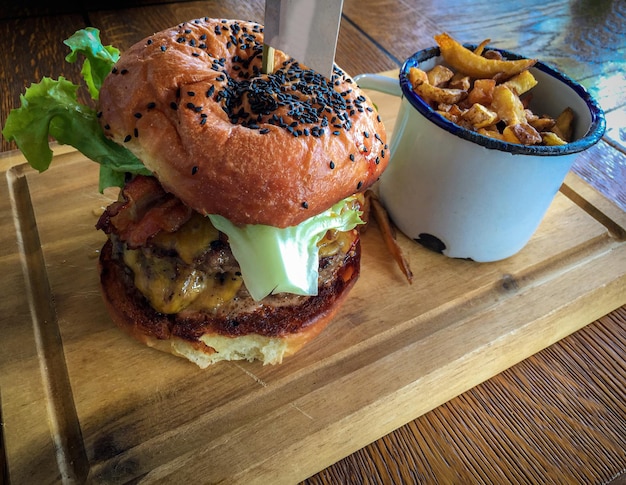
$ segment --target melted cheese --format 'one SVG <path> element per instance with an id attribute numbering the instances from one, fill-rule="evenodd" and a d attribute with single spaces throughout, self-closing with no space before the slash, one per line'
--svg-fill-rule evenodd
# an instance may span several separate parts
<path id="1" fill-rule="evenodd" d="M 175 250 L 183 261 L 188 264 L 192 264 L 195 258 L 201 255 L 212 242 L 219 239 L 219 231 L 213 226 L 208 218 L 194 212 L 192 216 L 177 232 L 171 233 L 161 231 L 153 238 L 152 243 L 165 249 Z"/>
<path id="2" fill-rule="evenodd" d="M 207 284 L 205 288 L 189 306 L 188 309 L 211 311 L 216 309 L 233 299 L 243 284 L 243 280 L 240 273 L 235 273 L 228 272 L 224 273 L 218 273 L 207 279 Z"/>
<path id="3" fill-rule="evenodd" d="M 138 290 L 147 298 L 154 309 L 162 313 L 173 314 L 186 309 L 211 312 L 233 299 L 241 288 L 243 280 L 239 272 L 216 272 L 209 274 L 193 266 L 194 260 L 202 255 L 212 242 L 219 239 L 219 231 L 213 226 L 208 218 L 197 213 L 175 233 L 162 232 L 153 238 L 153 244 L 163 249 L 176 252 L 180 259 L 173 257 L 159 257 L 147 249 L 124 249 L 123 256 L 124 261 L 134 274 L 134 283 Z M 345 232 L 330 229 L 318 244 L 320 258 L 332 256 L 340 252 L 346 253 L 350 249 L 355 237 L 354 230 Z"/>
<path id="4" fill-rule="evenodd" d="M 177 264 L 176 258 L 168 258 L 148 257 L 142 249 L 135 250 L 125 249 L 124 254 L 124 262 L 133 270 L 135 287 L 150 301 L 153 308 L 162 313 L 177 313 L 189 305 L 206 287 L 205 274 L 188 266 Z"/>

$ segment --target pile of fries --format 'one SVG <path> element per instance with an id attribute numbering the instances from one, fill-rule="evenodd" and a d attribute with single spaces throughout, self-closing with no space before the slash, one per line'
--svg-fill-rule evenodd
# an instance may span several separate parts
<path id="1" fill-rule="evenodd" d="M 527 145 L 544 145 L 548 146 L 563 145 L 571 141 L 573 129 L 574 111 L 568 107 L 555 118 L 547 115 L 537 115 L 528 108 L 532 95 L 529 91 L 537 84 L 537 80 L 528 69 L 536 63 L 536 59 L 505 60 L 498 51 L 484 49 L 491 39 L 486 39 L 474 50 L 467 49 L 447 34 L 434 36 L 446 65 L 437 65 L 427 72 L 415 67 L 409 68 L 409 79 L 415 92 L 441 115 L 454 123 L 483 135 L 512 143 Z"/>

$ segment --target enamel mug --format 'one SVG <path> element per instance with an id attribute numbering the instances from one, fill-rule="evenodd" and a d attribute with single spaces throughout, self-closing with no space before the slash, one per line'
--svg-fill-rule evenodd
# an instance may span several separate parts
<path id="1" fill-rule="evenodd" d="M 545 64 L 538 61 L 531 71 L 539 83 L 532 89 L 531 110 L 538 115 L 547 114 L 555 117 L 569 105 L 575 112 L 574 142 L 559 146 L 527 146 L 509 143 L 484 136 L 454 124 L 437 113 L 413 91 L 408 75 L 409 69 L 414 66 L 426 71 L 443 61 L 436 46 L 416 53 L 405 61 L 400 71 L 399 80 L 378 75 L 366 74 L 354 77 L 359 86 L 401 96 L 401 102 L 390 144 L 390 163 L 379 182 L 380 199 L 396 226 L 410 238 L 449 257 L 471 259 L 478 262 L 487 262 L 505 259 L 517 253 L 524 247 L 538 227 L 578 154 L 598 142 L 605 130 L 604 114 L 597 103 L 582 86 Z M 518 55 L 499 49 L 505 59 L 520 59 Z"/>

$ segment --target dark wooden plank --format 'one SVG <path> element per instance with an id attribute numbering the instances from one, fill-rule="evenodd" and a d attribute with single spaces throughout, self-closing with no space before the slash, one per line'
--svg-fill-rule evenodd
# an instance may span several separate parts
<path id="1" fill-rule="evenodd" d="M 182 4 L 135 8 L 120 10 L 92 11 L 88 15 L 92 24 L 106 33 L 107 41 L 122 49 L 127 48 L 135 42 L 152 33 L 172 26 L 177 23 L 205 16 L 220 18 L 234 18 L 264 22 L 264 1 L 257 0 L 234 5 L 220 1 L 190 2 Z M 394 58 L 379 48 L 377 44 L 359 30 L 351 21 L 349 17 L 344 16 L 341 23 L 337 46 L 336 63 L 352 75 L 364 72 L 381 72 L 399 67 Z"/>
<path id="2" fill-rule="evenodd" d="M 234 6 L 234 2 L 222 2 L 215 0 L 200 2 L 190 2 L 152 6 L 131 7 L 120 9 L 90 10 L 88 16 L 92 25 L 106 33 L 107 41 L 122 50 L 126 49 L 143 38 L 153 33 L 176 25 L 182 22 L 207 16 L 218 18 L 237 18 L 262 22 L 264 17 L 264 2 L 260 0 L 255 0 L 248 2 L 241 2 Z"/>
<path id="3" fill-rule="evenodd" d="M 66 15 L 78 14 L 83 15 L 89 10 L 112 9 L 127 8 L 131 6 L 143 6 L 168 3 L 184 2 L 188 0 L 102 0 L 74 2 L 51 2 L 47 0 L 27 0 L 18 2 L 3 2 L 0 11 L 0 19 L 11 19 L 33 17 L 37 16 Z"/>
<path id="4" fill-rule="evenodd" d="M 4 127 L 6 119 L 10 110 L 19 106 L 20 96 L 31 83 L 37 82 L 44 76 L 55 78 L 62 76 L 74 82 L 80 81 L 80 65 L 64 62 L 64 58 L 70 51 L 63 41 L 79 29 L 86 26 L 81 15 L 63 15 L 61 16 L 39 17 L 0 21 L 0 35 L 2 50 L 0 57 L 0 86 L 4 86 L 0 92 L 0 126 Z M 0 135 L 2 152 L 16 148 L 14 143 L 9 143 Z M 80 99 L 86 103 L 88 98 L 80 92 Z"/>
<path id="5" fill-rule="evenodd" d="M 606 483 L 623 473 L 626 465 L 626 364 L 621 356 L 626 355 L 626 306 L 502 373 L 344 459 L 303 482 L 307 485 L 345 483 Z"/>
<path id="6" fill-rule="evenodd" d="M 433 36 L 440 31 L 440 27 L 431 21 L 430 14 L 441 2 L 434 2 L 428 6 L 428 15 L 423 11 L 424 7 L 420 7 L 420 2 L 409 3 L 395 0 L 367 0 L 363 1 L 355 0 L 345 0 L 343 12 L 345 17 L 367 36 L 376 41 L 377 45 L 399 63 L 416 51 L 420 49 L 428 47 L 433 44 Z"/>

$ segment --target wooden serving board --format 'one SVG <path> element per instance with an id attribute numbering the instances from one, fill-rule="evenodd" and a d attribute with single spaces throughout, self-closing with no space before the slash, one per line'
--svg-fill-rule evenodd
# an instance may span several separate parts
<path id="1" fill-rule="evenodd" d="M 145 347 L 126 337 L 109 320 L 99 294 L 95 261 L 106 236 L 93 228 L 101 211 L 117 194 L 97 192 L 98 166 L 73 150 L 59 146 L 51 169 L 39 175 L 24 165 L 21 155 L 13 153 L 0 160 L 0 262 L 2 270 L 0 309 L 0 395 L 6 459 L 12 484 L 69 482 L 120 483 L 139 481 L 143 483 L 293 483 L 305 478 L 626 303 L 626 215 L 575 176 L 570 174 L 535 236 L 519 254 L 502 262 L 484 264 L 451 259 L 427 250 L 399 234 L 399 240 L 416 277 L 410 286 L 391 258 L 374 223 L 363 237 L 362 276 L 335 321 L 302 351 L 275 367 L 252 363 L 222 363 L 203 371 L 187 361 Z M 372 92 L 371 94 L 391 132 L 399 100 Z"/>

